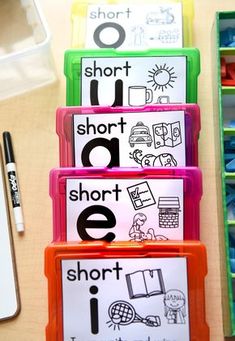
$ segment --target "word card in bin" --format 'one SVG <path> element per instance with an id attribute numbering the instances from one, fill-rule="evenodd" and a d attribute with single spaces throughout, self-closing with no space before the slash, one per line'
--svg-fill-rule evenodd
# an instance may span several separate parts
<path id="1" fill-rule="evenodd" d="M 141 243 L 119 242 L 108 244 L 100 242 L 84 242 L 79 244 L 69 243 L 57 243 L 49 245 L 45 252 L 45 272 L 48 279 L 49 295 L 49 322 L 46 329 L 46 341 L 79 340 L 99 341 L 122 340 L 134 341 L 141 340 L 208 341 L 209 337 L 209 331 L 205 319 L 205 305 L 204 282 L 207 270 L 205 247 L 199 242 L 154 242 Z M 177 276 L 174 275 L 177 268 Z"/>
<path id="2" fill-rule="evenodd" d="M 66 107 L 57 109 L 56 124 L 57 133 L 59 137 L 60 153 L 60 166 L 63 167 L 97 167 L 147 167 L 198 166 L 198 141 L 200 129 L 200 111 L 198 105 L 188 104 L 181 105 L 166 105 L 148 106 L 139 108 L 121 107 Z"/>
<path id="3" fill-rule="evenodd" d="M 199 239 L 199 204 L 202 193 L 202 179 L 200 170 L 196 167 L 176 168 L 116 168 L 89 168 L 60 168 L 52 170 L 50 174 L 50 193 L 53 204 L 54 241 L 71 241 L 104 240 L 110 242 L 116 240 L 142 241 L 147 240 L 168 240 Z"/>

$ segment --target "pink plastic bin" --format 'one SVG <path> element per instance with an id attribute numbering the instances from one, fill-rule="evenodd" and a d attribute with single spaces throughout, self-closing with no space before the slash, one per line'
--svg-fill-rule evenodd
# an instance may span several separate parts
<path id="1" fill-rule="evenodd" d="M 56 118 L 56 129 L 59 139 L 60 167 L 88 167 L 92 166 L 97 167 L 142 167 L 153 166 L 157 167 L 166 166 L 182 167 L 187 166 L 198 166 L 198 141 L 200 129 L 200 113 L 199 106 L 195 104 L 173 104 L 169 105 L 150 105 L 143 107 L 65 107 L 57 109 Z M 107 162 L 104 156 L 104 148 L 99 152 L 95 147 L 100 144 L 105 147 L 111 157 Z M 94 160 L 99 163 L 95 165 L 90 156 L 93 151 L 95 155 Z M 137 155 L 137 158 L 128 156 L 132 154 Z M 112 143 L 107 146 L 112 138 Z"/>
<path id="2" fill-rule="evenodd" d="M 103 240 L 109 241 L 118 240 L 134 240 L 140 241 L 152 239 L 162 240 L 162 236 L 168 239 L 174 239 L 199 240 L 199 205 L 202 194 L 202 177 L 200 169 L 195 167 L 180 168 L 176 167 L 169 168 L 165 167 L 155 168 L 150 167 L 144 168 L 87 168 L 61 168 L 50 170 L 50 194 L 53 205 L 53 241 L 62 241 Z M 132 225 L 135 216 L 137 223 Z"/>

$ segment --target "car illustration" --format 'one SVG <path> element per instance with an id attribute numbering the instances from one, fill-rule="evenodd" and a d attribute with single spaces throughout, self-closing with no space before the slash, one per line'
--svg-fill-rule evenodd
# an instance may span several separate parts
<path id="1" fill-rule="evenodd" d="M 135 144 L 147 144 L 148 148 L 149 146 L 150 148 L 153 141 L 149 128 L 142 123 L 144 122 L 139 121 L 136 125 L 131 128 L 131 132 L 129 137 L 129 141 L 130 147 L 134 147 Z"/>

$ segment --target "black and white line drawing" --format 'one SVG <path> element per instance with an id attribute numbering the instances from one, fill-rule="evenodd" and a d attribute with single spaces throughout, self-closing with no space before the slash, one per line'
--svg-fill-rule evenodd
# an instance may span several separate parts
<path id="1" fill-rule="evenodd" d="M 153 102 L 153 94 L 152 90 L 147 88 L 146 86 L 138 85 L 128 86 L 128 105 L 131 106 L 143 106 L 147 104 L 149 104 Z M 142 121 L 141 124 L 143 125 Z"/>
<path id="2" fill-rule="evenodd" d="M 130 147 L 134 147 L 135 144 L 144 144 L 148 146 L 150 148 L 153 141 L 149 128 L 142 123 L 144 122 L 137 122 L 137 124 L 131 128 L 130 136 L 129 137 L 129 141 Z"/>
<path id="3" fill-rule="evenodd" d="M 157 327 L 161 326 L 161 321 L 159 316 L 149 315 L 144 318 L 137 314 L 133 306 L 128 302 L 121 300 L 112 303 L 109 307 L 108 312 L 110 318 L 111 319 L 105 323 L 107 323 L 109 328 L 113 326 L 115 331 L 116 327 L 120 330 L 120 325 L 122 326 L 126 326 L 132 323 L 144 323 L 146 326 L 151 327 Z"/>
<path id="4" fill-rule="evenodd" d="M 185 301 L 186 302 L 185 296 L 183 292 L 179 290 L 175 289 L 170 289 L 172 290 L 169 290 L 165 293 L 163 301 L 164 301 L 165 310 L 164 314 L 168 322 L 168 324 L 184 324 L 186 323 L 185 319 L 186 315 Z"/>
<path id="5" fill-rule="evenodd" d="M 154 91 L 159 89 L 163 92 L 165 90 L 169 87 L 173 88 L 173 84 L 177 78 L 177 76 L 175 76 L 174 67 L 169 67 L 165 64 L 163 65 L 159 65 L 155 64 L 155 67 L 148 71 L 149 75 L 148 76 L 150 79 L 146 82 L 148 83 L 152 83 L 151 85 L 154 89 Z"/>
<path id="6" fill-rule="evenodd" d="M 164 29 L 159 31 L 159 33 L 157 39 L 158 40 L 163 43 L 166 44 L 173 44 L 177 42 L 179 40 L 180 36 L 180 30 L 177 28 L 175 28 L 171 30 L 166 30 Z"/>
<path id="7" fill-rule="evenodd" d="M 143 209 L 143 208 L 156 204 L 156 202 L 147 181 L 145 181 L 129 187 L 127 187 L 127 190 L 132 203 L 135 210 Z"/>
<path id="8" fill-rule="evenodd" d="M 146 269 L 144 270 L 139 270 L 132 273 L 126 275 L 126 280 L 130 299 L 142 298 L 144 297 L 148 298 L 152 296 L 161 295 L 165 294 L 166 293 L 165 286 L 162 274 L 162 270 L 160 269 Z"/>
<path id="9" fill-rule="evenodd" d="M 159 227 L 162 228 L 178 228 L 179 226 L 179 222 L 180 202 L 179 197 L 159 197 L 158 203 L 159 215 Z"/>
<path id="10" fill-rule="evenodd" d="M 154 144 L 155 149 L 165 146 L 174 148 L 175 147 L 182 143 L 181 128 L 180 123 L 181 122 L 178 121 L 171 123 L 159 123 L 152 126 L 153 130 Z"/>
<path id="11" fill-rule="evenodd" d="M 144 41 L 145 37 L 144 27 L 139 25 L 134 25 L 136 26 L 131 27 L 131 31 L 133 36 L 132 39 L 132 46 L 142 46 L 144 45 Z"/>
<path id="12" fill-rule="evenodd" d="M 156 156 L 152 154 L 147 154 L 143 156 L 142 157 L 143 152 L 141 150 L 137 149 L 132 152 L 132 154 L 130 151 L 129 155 L 130 159 L 132 159 L 143 167 L 155 166 L 155 167 L 159 166 L 168 167 L 173 167 L 177 166 L 177 162 L 173 155 L 169 153 L 163 153 Z"/>
<path id="13" fill-rule="evenodd" d="M 161 95 L 163 96 L 159 96 L 157 100 L 157 104 L 169 104 L 170 102 L 170 97 L 166 95 Z"/>
<path id="14" fill-rule="evenodd" d="M 143 212 L 142 214 L 141 212 L 134 215 L 132 225 L 129 231 L 130 241 L 135 241 L 154 240 L 168 240 L 168 238 L 163 235 L 157 235 L 156 236 L 155 231 L 153 228 L 149 228 L 147 231 L 147 232 L 142 231 L 141 228 L 145 223 L 147 221 L 147 217 Z"/>
<path id="15" fill-rule="evenodd" d="M 133 222 L 131 227 L 129 231 L 129 235 L 131 239 L 132 240 L 139 241 L 143 241 L 145 238 L 145 231 L 144 233 L 141 229 L 141 226 L 143 226 L 147 219 L 146 215 L 143 213 L 140 212 L 136 214 L 135 215 L 133 218 Z"/>
<path id="16" fill-rule="evenodd" d="M 156 240 L 160 241 L 164 240 L 168 240 L 170 238 L 168 238 L 163 235 L 155 235 L 155 232 L 153 228 L 149 228 L 146 233 L 145 235 L 145 239 L 150 240 Z"/>
<path id="17" fill-rule="evenodd" d="M 146 24 L 151 25 L 169 25 L 175 22 L 175 18 L 172 12 L 172 8 L 170 7 L 166 8 L 164 7 L 160 7 L 159 11 L 155 12 L 151 12 L 147 14 L 146 19 Z"/>

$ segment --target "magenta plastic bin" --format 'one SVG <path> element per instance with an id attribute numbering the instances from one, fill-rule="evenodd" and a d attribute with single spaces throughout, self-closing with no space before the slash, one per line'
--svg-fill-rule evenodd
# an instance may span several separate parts
<path id="1" fill-rule="evenodd" d="M 202 177 L 200 169 L 196 167 L 175 168 L 157 167 L 138 168 L 87 168 L 61 168 L 50 170 L 50 194 L 53 205 L 53 241 L 62 241 L 104 240 L 108 241 L 119 240 L 132 240 L 136 241 L 153 240 L 199 240 L 199 206 L 202 193 Z"/>
<path id="2" fill-rule="evenodd" d="M 171 167 L 198 166 L 198 141 L 200 129 L 200 113 L 199 106 L 195 104 L 172 104 L 170 105 L 151 105 L 143 107 L 68 107 L 57 108 L 56 117 L 56 130 L 59 137 L 59 144 L 60 166 L 63 167 L 138 167 L 159 167 L 164 166 Z"/>

